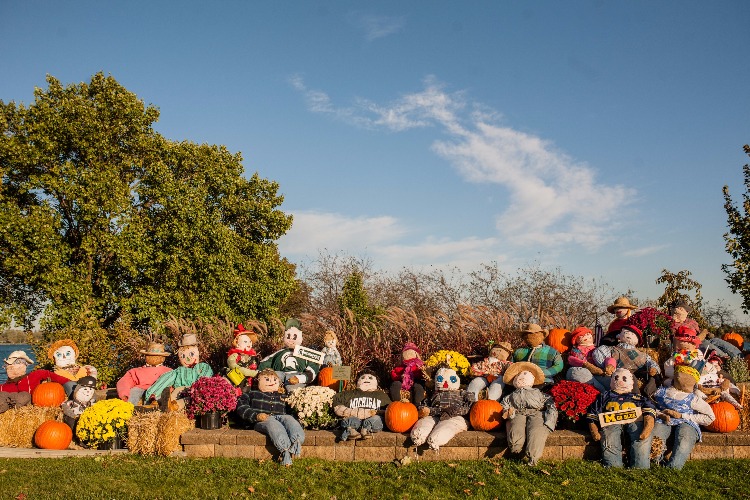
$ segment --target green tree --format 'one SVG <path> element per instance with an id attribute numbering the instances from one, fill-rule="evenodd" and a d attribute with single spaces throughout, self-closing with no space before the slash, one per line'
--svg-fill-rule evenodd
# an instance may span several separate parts
<path id="1" fill-rule="evenodd" d="M 679 301 L 683 300 L 691 304 L 693 309 L 688 316 L 695 319 L 702 328 L 709 326 L 702 315 L 702 296 L 701 291 L 702 285 L 690 277 L 693 274 L 687 270 L 682 270 L 675 274 L 664 268 L 661 275 L 656 281 L 657 284 L 665 284 L 665 288 L 664 293 L 656 300 L 656 306 L 665 309 L 670 309 Z M 690 297 L 690 291 L 694 291 L 694 298 Z"/>
<path id="2" fill-rule="evenodd" d="M 36 89 L 32 105 L 0 102 L 0 178 L 0 296 L 4 318 L 27 324 L 42 310 L 45 326 L 52 328 L 68 327 L 85 313 L 108 328 L 125 315 L 138 324 L 156 326 L 170 316 L 196 318 L 220 317 L 232 321 L 254 318 L 265 320 L 277 314 L 279 305 L 295 290 L 294 267 L 279 255 L 275 241 L 291 227 L 291 218 L 278 209 L 283 200 L 276 183 L 261 178 L 256 174 L 244 179 L 241 154 L 232 154 L 223 146 L 168 141 L 152 128 L 160 113 L 120 85 L 113 77 L 97 73 L 90 82 L 63 87 L 57 79 L 47 76 L 48 89 Z"/>
<path id="3" fill-rule="evenodd" d="M 370 301 L 367 291 L 364 286 L 364 281 L 362 273 L 354 271 L 349 274 L 344 283 L 341 294 L 338 300 L 341 313 L 345 314 L 348 309 L 354 314 L 355 319 L 359 320 L 376 321 L 378 315 L 385 311 L 380 308 L 370 306 Z"/>
<path id="4" fill-rule="evenodd" d="M 723 235 L 726 242 L 726 250 L 732 258 L 732 264 L 722 264 L 722 269 L 727 276 L 726 280 L 732 292 L 741 296 L 743 300 L 742 307 L 744 313 L 748 313 L 750 309 L 750 164 L 745 164 L 743 168 L 745 191 L 743 195 L 742 211 L 737 207 L 731 197 L 728 186 L 723 186 L 723 193 L 725 201 L 724 207 L 727 213 L 727 219 L 729 231 Z M 750 145 L 744 145 L 744 151 L 750 157 Z"/>

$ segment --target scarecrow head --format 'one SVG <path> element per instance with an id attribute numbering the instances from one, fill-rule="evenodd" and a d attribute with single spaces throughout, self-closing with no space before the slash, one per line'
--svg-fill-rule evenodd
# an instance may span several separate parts
<path id="1" fill-rule="evenodd" d="M 577 326 L 571 333 L 571 344 L 578 346 L 589 346 L 594 345 L 594 339 L 593 332 L 588 328 L 584 326 Z"/>
<path id="2" fill-rule="evenodd" d="M 687 365 L 677 365 L 675 368 L 674 376 L 672 384 L 674 388 L 680 391 L 688 393 L 692 393 L 696 385 L 700 379 L 700 373 L 697 369 Z"/>
<path id="3" fill-rule="evenodd" d="M 507 361 L 512 353 L 512 348 L 510 342 L 502 342 L 491 345 L 493 346 L 490 349 L 489 356 L 499 361 Z"/>
<path id="4" fill-rule="evenodd" d="M 56 367 L 61 368 L 67 368 L 75 365 L 79 354 L 79 350 L 75 342 L 71 339 L 64 339 L 53 343 L 48 350 L 48 358 L 54 362 Z"/>
<path id="5" fill-rule="evenodd" d="M 692 308 L 686 300 L 679 300 L 674 303 L 670 309 L 670 313 L 676 324 L 681 324 L 687 319 L 688 315 L 692 310 Z"/>
<path id="6" fill-rule="evenodd" d="M 537 324 L 530 323 L 525 325 L 520 332 L 521 337 L 523 341 L 527 346 L 532 347 L 537 347 L 542 344 L 546 336 L 546 332 Z"/>
<path id="7" fill-rule="evenodd" d="M 533 363 L 527 362 L 517 362 L 510 365 L 503 375 L 503 381 L 507 384 L 512 384 L 516 389 L 530 388 L 535 385 L 543 384 L 545 380 L 544 374 L 539 366 Z"/>
<path id="8" fill-rule="evenodd" d="M 402 357 L 403 361 L 406 361 L 417 358 L 420 358 L 421 352 L 417 345 L 412 342 L 406 342 L 402 350 Z"/>
<path id="9" fill-rule="evenodd" d="M 460 387 L 460 380 L 458 375 L 455 370 L 446 365 L 441 365 L 437 370 L 435 374 L 435 391 L 445 391 L 458 390 Z"/>
<path id="10" fill-rule="evenodd" d="M 368 369 L 364 369 L 359 375 L 357 379 L 356 384 L 357 389 L 364 391 L 374 391 L 378 389 L 378 382 L 377 377 L 373 371 Z"/>
<path id="11" fill-rule="evenodd" d="M 629 325 L 625 325 L 617 335 L 618 342 L 634 346 L 638 346 L 641 344 L 642 334 L 641 330 L 635 326 Z"/>
<path id="12" fill-rule="evenodd" d="M 26 374 L 27 367 L 33 364 L 33 362 L 25 352 L 20 350 L 12 352 L 4 361 L 4 364 L 8 379 L 18 379 Z"/>
<path id="13" fill-rule="evenodd" d="M 164 344 L 155 342 L 148 343 L 147 349 L 139 351 L 141 352 L 139 353 L 145 355 L 145 359 L 146 365 L 151 366 L 158 366 L 164 363 L 165 359 L 170 355 L 165 349 Z"/>
<path id="14" fill-rule="evenodd" d="M 685 326 L 679 326 L 673 338 L 673 349 L 677 351 L 683 350 L 690 351 L 695 349 L 701 344 L 697 332 L 690 328 Z"/>
<path id="15" fill-rule="evenodd" d="M 279 376 L 273 369 L 267 368 L 268 369 L 261 370 L 256 377 L 259 391 L 267 393 L 270 392 L 279 392 L 281 383 Z"/>
<path id="16" fill-rule="evenodd" d="M 85 404 L 91 402 L 95 394 L 97 379 L 88 375 L 79 379 L 73 390 L 71 397 L 74 400 L 79 403 Z"/>
<path id="17" fill-rule="evenodd" d="M 330 349 L 336 348 L 337 344 L 337 338 L 334 331 L 329 330 L 325 332 L 324 339 L 324 346 Z"/>
<path id="18" fill-rule="evenodd" d="M 284 334 L 284 344 L 286 348 L 293 349 L 298 345 L 302 345 L 303 336 L 302 331 L 296 327 L 293 326 L 286 330 Z"/>
<path id="19" fill-rule="evenodd" d="M 631 304 L 628 298 L 623 296 L 618 298 L 614 301 L 612 305 L 608 306 L 607 311 L 610 313 L 615 315 L 617 319 L 624 319 L 628 318 L 637 307 Z"/>
<path id="20" fill-rule="evenodd" d="M 200 360 L 200 353 L 197 338 L 195 334 L 184 334 L 178 345 L 178 349 L 177 353 L 179 358 L 180 364 L 184 367 L 191 368 L 198 364 Z"/>
<path id="21" fill-rule="evenodd" d="M 234 337 L 232 342 L 232 346 L 240 350 L 247 350 L 252 349 L 255 343 L 257 343 L 258 338 L 256 333 L 254 331 L 245 329 L 245 327 L 240 323 L 234 331 Z"/>
<path id="22" fill-rule="evenodd" d="M 619 394 L 625 394 L 631 392 L 634 386 L 634 376 L 630 371 L 624 368 L 618 368 L 613 373 L 610 380 L 610 390 Z"/>

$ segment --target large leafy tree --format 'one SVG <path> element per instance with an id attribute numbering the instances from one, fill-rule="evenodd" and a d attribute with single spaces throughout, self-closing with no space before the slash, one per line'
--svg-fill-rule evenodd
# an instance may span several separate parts
<path id="1" fill-rule="evenodd" d="M 267 319 L 277 314 L 279 305 L 295 290 L 294 267 L 279 256 L 275 241 L 291 227 L 291 218 L 278 209 L 284 198 L 278 194 L 278 184 L 254 175 L 244 178 L 241 154 L 232 154 L 223 146 L 168 141 L 152 128 L 160 113 L 108 76 L 98 73 L 87 83 L 65 86 L 49 75 L 46 90 L 36 88 L 34 103 L 26 105 L 0 101 L 0 178 L 0 287 L 1 321 L 13 320 L 27 324 L 41 311 L 47 327 L 65 327 L 83 314 L 97 318 L 105 328 L 124 316 L 140 324 L 154 326 L 171 315 L 190 318 Z"/>
<path id="2" fill-rule="evenodd" d="M 722 269 L 727 275 L 726 280 L 733 292 L 741 295 L 743 299 L 742 308 L 745 313 L 750 312 L 750 165 L 745 164 L 743 168 L 745 189 L 743 196 L 742 211 L 736 206 L 730 195 L 728 186 L 723 186 L 723 193 L 725 201 L 725 209 L 727 213 L 729 230 L 724 236 L 726 243 L 726 250 L 733 259 L 732 264 L 723 264 Z M 750 145 L 744 145 L 744 151 L 750 157 Z"/>

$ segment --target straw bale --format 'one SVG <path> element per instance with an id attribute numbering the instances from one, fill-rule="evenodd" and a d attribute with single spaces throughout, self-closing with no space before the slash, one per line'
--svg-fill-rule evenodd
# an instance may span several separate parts
<path id="1" fill-rule="evenodd" d="M 156 454 L 163 456 L 168 456 L 173 452 L 181 449 L 180 438 L 182 434 L 195 427 L 195 421 L 188 418 L 184 410 L 179 410 L 163 413 L 159 421 L 159 429 L 156 439 Z"/>
<path id="2" fill-rule="evenodd" d="M 127 447 L 132 453 L 136 453 L 144 455 L 156 455 L 156 439 L 158 431 L 158 425 L 162 414 L 156 410 L 152 412 L 147 412 L 135 413 L 128 422 L 128 428 Z"/>
<path id="3" fill-rule="evenodd" d="M 33 441 L 34 433 L 42 423 L 48 420 L 62 420 L 62 410 L 58 407 L 41 407 L 30 405 L 10 410 L 0 414 L 0 446 L 24 448 L 33 448 Z"/>

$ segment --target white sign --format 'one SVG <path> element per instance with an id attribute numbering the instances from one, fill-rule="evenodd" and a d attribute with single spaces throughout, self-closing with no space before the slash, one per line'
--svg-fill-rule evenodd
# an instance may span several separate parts
<path id="1" fill-rule="evenodd" d="M 599 418 L 600 426 L 603 427 L 614 425 L 625 424 L 637 421 L 641 419 L 642 412 L 640 407 L 635 407 L 626 409 L 602 413 L 599 414 Z"/>
<path id="2" fill-rule="evenodd" d="M 293 356 L 299 358 L 319 364 L 322 364 L 325 354 L 319 351 L 298 345 L 294 347 Z"/>

